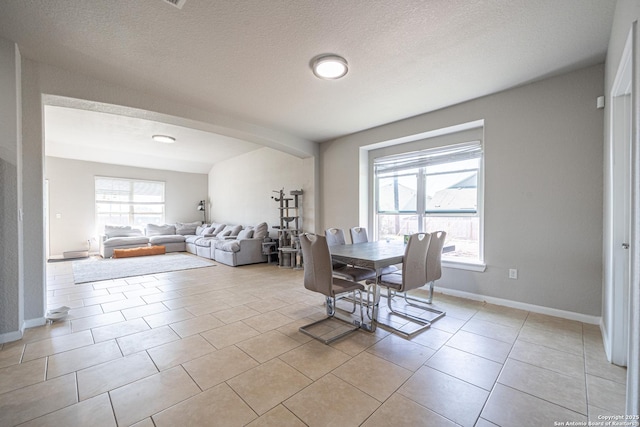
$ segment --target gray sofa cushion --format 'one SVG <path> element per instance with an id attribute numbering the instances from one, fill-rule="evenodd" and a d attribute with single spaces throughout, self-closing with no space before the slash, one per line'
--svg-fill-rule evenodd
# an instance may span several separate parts
<path id="1" fill-rule="evenodd" d="M 210 228 L 210 224 L 203 224 L 196 227 L 196 232 L 193 234 L 199 236 L 203 236 L 205 233 L 206 235 L 205 231 Z"/>
<path id="2" fill-rule="evenodd" d="M 196 246 L 206 247 L 209 247 L 217 241 L 215 238 L 207 237 L 201 237 L 197 239 L 194 242 Z"/>
<path id="3" fill-rule="evenodd" d="M 235 240 L 218 240 L 215 244 L 215 249 L 218 249 L 227 252 L 238 252 L 240 249 L 240 245 L 239 241 Z"/>
<path id="4" fill-rule="evenodd" d="M 237 239 L 245 239 L 252 238 L 254 233 L 254 231 L 253 227 L 249 227 L 245 229 L 240 231 L 237 236 Z"/>
<path id="5" fill-rule="evenodd" d="M 218 235 L 226 226 L 225 224 L 213 223 L 212 223 L 209 231 L 204 233 L 204 235 L 214 237 Z"/>
<path id="6" fill-rule="evenodd" d="M 106 239 L 103 243 L 103 247 L 116 247 L 125 245 L 144 245 L 149 242 L 149 238 L 145 236 L 129 236 L 127 237 L 115 237 Z"/>
<path id="7" fill-rule="evenodd" d="M 157 235 L 149 237 L 149 242 L 153 245 L 159 245 L 169 243 L 176 243 L 185 242 L 185 236 L 181 235 Z"/>
<path id="8" fill-rule="evenodd" d="M 166 224 L 165 225 L 147 224 L 146 227 L 146 235 L 150 237 L 152 236 L 165 235 L 176 235 L 176 229 L 174 225 L 170 225 Z"/>
<path id="9" fill-rule="evenodd" d="M 198 228 L 202 222 L 198 221 L 197 222 L 185 223 L 179 223 L 179 222 L 175 224 L 176 234 L 183 235 L 195 235 L 196 233 L 197 228 Z"/>
<path id="10" fill-rule="evenodd" d="M 195 243 L 197 240 L 202 238 L 202 236 L 200 235 L 191 235 L 189 236 L 185 236 L 185 242 L 188 243 Z"/>
<path id="11" fill-rule="evenodd" d="M 123 237 L 142 236 L 142 230 L 134 229 L 130 226 L 105 225 L 105 236 L 108 238 L 119 237 Z"/>
<path id="12" fill-rule="evenodd" d="M 258 239 L 263 239 L 268 236 L 268 226 L 266 222 L 262 222 L 255 226 L 254 229 L 253 238 Z"/>
<path id="13" fill-rule="evenodd" d="M 220 238 L 233 237 L 237 236 L 240 231 L 241 231 L 243 226 L 239 225 L 234 226 L 228 225 L 219 233 L 218 233 L 216 237 Z"/>

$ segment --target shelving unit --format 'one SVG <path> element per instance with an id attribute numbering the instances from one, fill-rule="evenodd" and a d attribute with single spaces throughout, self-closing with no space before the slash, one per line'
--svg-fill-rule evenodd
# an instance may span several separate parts
<path id="1" fill-rule="evenodd" d="M 299 198 L 303 195 L 303 190 L 292 190 L 289 197 L 285 197 L 284 189 L 273 192 L 278 193 L 278 197 L 272 197 L 279 205 L 280 225 L 272 227 L 278 230 L 278 250 L 279 266 L 285 268 L 302 268 L 302 255 L 299 243 L 299 236 L 302 231 L 301 227 L 300 202 Z"/>

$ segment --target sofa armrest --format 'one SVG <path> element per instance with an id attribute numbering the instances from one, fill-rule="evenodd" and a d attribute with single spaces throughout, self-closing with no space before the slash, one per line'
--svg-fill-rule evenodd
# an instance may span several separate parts
<path id="1" fill-rule="evenodd" d="M 262 247 L 263 239 L 261 238 L 255 239 L 251 238 L 249 239 L 242 239 L 238 240 L 240 246 L 240 250 L 236 253 L 236 257 L 238 265 L 257 263 L 266 261 L 266 255 L 264 255 L 262 251 Z"/>

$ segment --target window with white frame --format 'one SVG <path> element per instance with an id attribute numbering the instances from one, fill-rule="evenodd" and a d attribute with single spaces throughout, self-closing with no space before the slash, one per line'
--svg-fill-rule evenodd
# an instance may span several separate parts
<path id="1" fill-rule="evenodd" d="M 381 157 L 374 159 L 375 206 L 374 215 L 378 239 L 402 239 L 405 235 L 421 232 L 447 231 L 444 257 L 462 261 L 482 262 L 481 238 L 482 186 L 482 145 L 480 141 L 474 141 L 400 154 Z"/>
<path id="2" fill-rule="evenodd" d="M 142 229 L 147 223 L 163 224 L 165 213 L 165 183 L 160 181 L 150 181 L 104 177 L 95 177 L 96 228 L 100 233 L 106 225 L 128 225 Z"/>

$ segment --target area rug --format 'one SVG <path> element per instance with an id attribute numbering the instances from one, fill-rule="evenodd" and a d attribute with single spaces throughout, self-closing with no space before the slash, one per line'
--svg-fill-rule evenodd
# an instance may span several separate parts
<path id="1" fill-rule="evenodd" d="M 213 262 L 207 259 L 188 254 L 180 253 L 170 253 L 170 254 L 118 259 L 111 259 L 93 258 L 86 260 L 73 261 L 72 268 L 73 266 L 74 281 L 76 284 L 122 278 L 136 276 L 191 269 L 215 266 Z"/>

